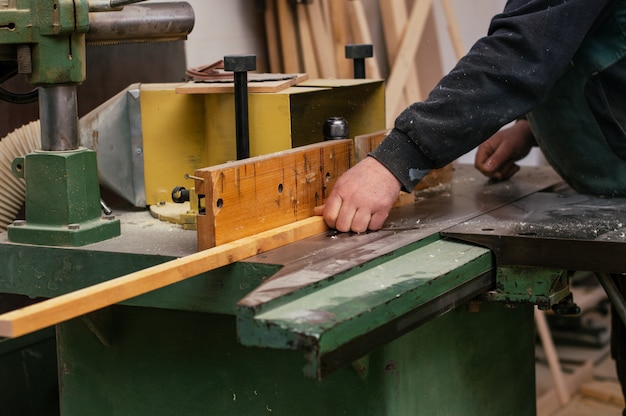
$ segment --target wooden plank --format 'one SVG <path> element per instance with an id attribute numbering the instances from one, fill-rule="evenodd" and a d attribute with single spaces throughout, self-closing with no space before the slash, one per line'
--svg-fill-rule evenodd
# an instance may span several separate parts
<path id="1" fill-rule="evenodd" d="M 318 1 L 305 5 L 311 29 L 315 34 L 313 38 L 319 73 L 322 78 L 336 78 L 335 63 L 335 57 L 332 42 L 331 34 L 325 23 L 321 3 Z"/>
<path id="2" fill-rule="evenodd" d="M 318 63 L 316 57 L 314 44 L 311 27 L 309 23 L 308 17 L 305 4 L 301 3 L 297 3 L 296 6 L 298 21 L 298 28 L 300 36 L 300 41 L 304 70 L 311 78 L 319 78 Z"/>
<path id="3" fill-rule="evenodd" d="M 266 42 L 268 50 L 268 56 L 270 72 L 275 73 L 283 73 L 282 66 L 280 45 L 276 12 L 275 0 L 266 0 L 264 14 L 265 24 Z"/>
<path id="4" fill-rule="evenodd" d="M 279 33 L 282 56 L 283 68 L 285 73 L 297 73 L 301 72 L 299 57 L 299 50 L 297 42 L 297 32 L 290 2 L 287 0 L 276 0 L 276 4 L 278 20 Z"/>
<path id="5" fill-rule="evenodd" d="M 582 395 L 608 403 L 615 404 L 623 408 L 626 404 L 619 383 L 612 381 L 604 381 L 595 380 L 585 383 L 581 386 L 579 391 Z"/>
<path id="6" fill-rule="evenodd" d="M 323 204 L 326 196 L 340 175 L 352 166 L 352 140 L 336 140 L 292 149 L 264 156 L 242 160 L 196 170 L 195 174 L 197 178 L 195 187 L 198 198 L 204 201 L 205 210 L 197 219 L 199 249 L 202 250 L 287 224 L 314 215 L 314 207 Z"/>
<path id="7" fill-rule="evenodd" d="M 466 52 L 462 40 L 460 33 L 458 24 L 451 4 L 449 0 L 441 0 L 444 12 L 446 18 L 447 26 L 448 31 L 455 54 L 456 59 L 458 60 L 465 55 Z"/>
<path id="8" fill-rule="evenodd" d="M 594 364 L 593 360 L 590 360 L 582 366 L 578 368 L 572 373 L 567 375 L 564 380 L 566 388 L 570 395 L 577 392 L 582 384 L 593 379 L 593 370 Z M 537 416 L 547 416 L 551 415 L 562 406 L 557 390 L 554 388 L 537 398 Z"/>
<path id="9" fill-rule="evenodd" d="M 407 9 L 406 0 L 379 0 L 379 5 L 383 23 L 388 60 L 391 63 L 395 62 L 397 55 L 399 46 L 404 33 L 407 29 Z M 396 100 L 396 108 L 387 108 L 387 126 L 391 127 L 397 115 L 406 107 L 414 102 L 423 99 L 418 80 L 419 76 L 417 69 L 417 65 L 414 65 L 414 69 L 410 71 L 402 93 L 402 99 Z"/>
<path id="10" fill-rule="evenodd" d="M 311 217 L 306 219 L 225 244 L 221 246 L 180 258 L 54 298 L 17 310 L 0 315 L 0 337 L 16 337 L 30 333 L 132 298 L 206 272 L 288 244 L 324 232 L 328 229 L 322 217 Z"/>
<path id="11" fill-rule="evenodd" d="M 406 26 L 407 28 L 397 53 L 396 59 L 391 66 L 391 72 L 387 82 L 387 87 L 386 91 L 387 99 L 387 106 L 390 108 L 397 108 L 408 75 L 415 64 L 415 56 L 423 34 L 432 6 L 432 0 L 417 0 L 412 9 Z"/>
<path id="12" fill-rule="evenodd" d="M 354 42 L 360 44 L 373 44 L 373 42 L 363 4 L 360 0 L 348 0 L 348 14 Z M 376 51 L 374 51 L 374 57 L 365 60 L 366 70 L 366 78 L 371 79 L 380 79 L 381 76 L 376 57 Z"/>
<path id="13" fill-rule="evenodd" d="M 337 76 L 340 78 L 353 78 L 351 61 L 345 57 L 345 45 L 349 43 L 348 36 L 348 32 L 347 28 L 348 24 L 345 0 L 333 0 L 328 2 L 330 13 L 332 35 L 335 54 L 335 61 Z"/>
<path id="14" fill-rule="evenodd" d="M 541 340 L 541 343 L 546 355 L 558 399 L 562 405 L 566 403 L 570 400 L 570 396 L 560 364 L 557 351 L 552 339 L 551 335 L 544 312 L 536 308 L 535 307 L 534 314 L 537 331 Z"/>
<path id="15" fill-rule="evenodd" d="M 175 87 L 175 92 L 181 94 L 201 94 L 224 93 L 234 93 L 234 83 L 228 82 L 216 82 L 212 83 L 206 82 L 188 82 Z M 272 93 L 279 92 L 288 88 L 296 85 L 308 79 L 308 74 L 295 74 L 294 78 L 284 80 L 270 81 L 248 82 L 248 93 Z"/>

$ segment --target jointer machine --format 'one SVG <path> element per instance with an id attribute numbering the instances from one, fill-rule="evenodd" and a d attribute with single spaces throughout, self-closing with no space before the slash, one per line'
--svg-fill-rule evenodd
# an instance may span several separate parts
<path id="1" fill-rule="evenodd" d="M 401 195 L 383 230 L 358 235 L 328 230 L 312 208 L 323 203 L 336 178 L 377 143 L 385 127 L 384 85 L 376 80 L 305 80 L 301 74 L 279 80 L 280 89 L 248 82 L 245 124 L 239 118 L 237 73 L 250 69 L 250 57 L 235 58 L 233 82 L 210 85 L 192 83 L 133 85 L 78 121 L 73 90 L 82 80 L 84 40 L 97 35 L 105 39 L 157 37 L 152 29 L 129 35 L 130 28 L 164 15 L 178 28 L 156 26 L 159 35 L 185 36 L 193 25 L 193 12 L 185 2 L 145 6 L 132 1 L 11 1 L 0 3 L 0 42 L 7 66 L 28 74 L 39 92 L 42 149 L 14 158 L 9 173 L 25 183 L 25 218 L 14 220 L 0 236 L 0 293 L 27 299 L 31 304 L 10 312 L 0 296 L 0 356 L 3 408 L 10 414 L 115 415 L 535 415 L 534 306 L 566 313 L 576 309 L 569 291 L 569 277 L 574 270 L 596 272 L 622 319 L 626 309 L 608 274 L 626 271 L 626 200 L 576 195 L 549 167 L 525 168 L 509 182 L 489 183 L 469 166 L 453 165 L 434 172 L 414 194 Z M 349 138 L 323 141 L 325 120 L 348 120 Z M 100 184 L 112 190 L 126 201 L 110 209 L 101 201 Z M 250 155 L 238 159 L 236 140 L 244 128 Z"/>

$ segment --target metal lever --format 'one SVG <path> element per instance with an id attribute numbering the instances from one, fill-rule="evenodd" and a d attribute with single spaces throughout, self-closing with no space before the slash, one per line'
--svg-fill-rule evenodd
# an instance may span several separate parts
<path id="1" fill-rule="evenodd" d="M 247 71 L 252 71 L 256 69 L 256 55 L 252 54 L 246 54 L 244 55 L 232 55 L 224 57 L 224 70 L 234 72 L 234 88 L 235 110 L 237 158 L 239 160 L 250 157 L 249 138 L 248 99 L 247 76 Z"/>

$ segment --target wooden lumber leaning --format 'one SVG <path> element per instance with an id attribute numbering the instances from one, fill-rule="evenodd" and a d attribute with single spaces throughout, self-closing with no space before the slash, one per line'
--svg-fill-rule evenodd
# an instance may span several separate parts
<path id="1" fill-rule="evenodd" d="M 198 246 L 200 250 L 216 246 L 250 235 L 294 222 L 314 215 L 314 207 L 323 204 L 327 194 L 339 176 L 352 166 L 352 140 L 332 140 L 331 141 L 299 147 L 268 155 L 223 164 L 196 170 L 194 174 L 196 178 L 195 189 L 199 199 L 204 201 L 204 209 L 197 218 Z"/>
<path id="2" fill-rule="evenodd" d="M 332 34 L 326 22 L 321 2 L 317 1 L 305 5 L 307 12 L 309 27 L 316 33 L 313 37 L 313 44 L 319 73 L 322 78 L 336 78 L 335 56 L 332 38 Z"/>
<path id="3" fill-rule="evenodd" d="M 283 72 L 282 65 L 279 33 L 277 29 L 277 22 L 275 0 L 265 0 L 265 9 L 264 14 L 266 39 L 268 54 L 269 68 L 271 73 L 279 73 Z"/>
<path id="4" fill-rule="evenodd" d="M 301 72 L 299 58 L 299 54 L 297 40 L 297 31 L 290 2 L 285 0 L 276 0 L 277 16 L 282 57 L 283 71 L 287 73 L 297 73 Z"/>
<path id="5" fill-rule="evenodd" d="M 387 55 L 389 62 L 395 62 L 397 57 L 398 49 L 404 33 L 407 29 L 407 6 L 405 0 L 379 0 L 379 6 L 383 23 Z M 402 99 L 396 100 L 396 107 L 387 109 L 387 126 L 392 126 L 396 116 L 406 107 L 412 103 L 422 99 L 422 94 L 419 83 L 419 72 L 415 64 L 413 70 L 409 71 L 404 88 L 402 92 Z"/>
<path id="6" fill-rule="evenodd" d="M 465 48 L 463 44 L 458 25 L 452 6 L 449 0 L 441 0 L 443 8 L 447 23 L 447 27 L 448 31 L 455 54 L 457 60 L 464 56 L 465 52 Z"/>
<path id="7" fill-rule="evenodd" d="M 417 0 L 412 9 L 408 20 L 404 34 L 396 55 L 396 58 L 391 67 L 391 72 L 388 79 L 386 91 L 387 99 L 387 107 L 394 109 L 398 107 L 398 103 L 402 98 L 402 94 L 409 72 L 414 68 L 415 62 L 415 55 L 420 44 L 423 32 L 432 7 L 432 0 Z"/>
<path id="8" fill-rule="evenodd" d="M 348 0 L 348 15 L 354 43 L 363 44 L 373 44 L 372 36 L 369 27 L 363 4 L 360 0 Z M 380 79 L 381 75 L 379 67 L 375 56 L 365 60 L 366 72 L 366 78 L 371 79 Z"/>
<path id="9" fill-rule="evenodd" d="M 307 74 L 312 78 L 319 78 L 319 73 L 314 44 L 314 37 L 311 25 L 309 23 L 306 7 L 305 3 L 297 3 L 295 7 L 298 20 L 298 30 L 300 37 L 300 47 L 304 71 Z"/>
<path id="10" fill-rule="evenodd" d="M 184 280 L 200 274 L 294 242 L 326 231 L 327 227 L 322 217 L 312 217 L 299 221 L 210 249 L 145 269 L 26 307 L 0 315 L 0 337 L 18 337 L 68 320 Z"/>
<path id="11" fill-rule="evenodd" d="M 346 6 L 346 0 L 330 0 L 328 3 L 334 50 L 337 76 L 339 78 L 352 78 L 353 72 L 351 63 L 345 56 L 345 45 L 349 43 L 348 24 Z"/>

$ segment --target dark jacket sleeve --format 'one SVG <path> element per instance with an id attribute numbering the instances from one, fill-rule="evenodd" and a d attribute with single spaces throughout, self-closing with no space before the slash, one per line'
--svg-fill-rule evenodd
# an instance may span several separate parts
<path id="1" fill-rule="evenodd" d="M 425 101 L 412 104 L 398 116 L 390 135 L 370 154 L 388 168 L 401 182 L 405 191 L 411 190 L 430 169 L 442 167 L 479 145 L 506 124 L 524 115 L 537 104 L 565 70 L 584 38 L 616 2 L 615 0 L 508 0 L 503 12 L 492 19 L 487 35 L 476 42 L 465 57 L 460 60 L 450 73 L 443 78 L 430 93 Z"/>

